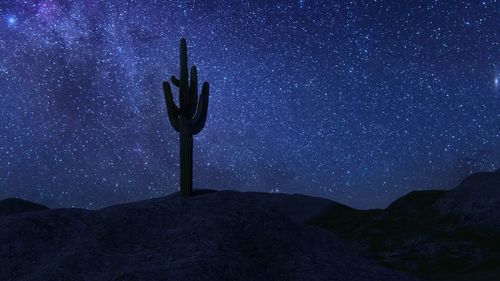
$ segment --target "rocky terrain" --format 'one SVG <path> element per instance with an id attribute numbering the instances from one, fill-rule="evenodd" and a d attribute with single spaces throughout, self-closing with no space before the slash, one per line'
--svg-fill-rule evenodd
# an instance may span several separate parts
<path id="1" fill-rule="evenodd" d="M 359 210 L 325 199 L 295 194 L 275 194 L 248 192 L 201 190 L 189 199 L 182 198 L 178 193 L 155 199 L 117 205 L 94 211 L 79 209 L 54 209 L 19 199 L 0 200 L 0 280 L 77 280 L 341 280 L 381 280 L 497 281 L 500 274 L 500 171 L 489 173 L 478 173 L 470 176 L 454 189 L 417 191 L 411 192 L 397 200 L 384 210 Z"/>
<path id="2" fill-rule="evenodd" d="M 452 281 L 471 280 L 480 281 L 499 280 L 500 272 L 500 171 L 489 173 L 479 173 L 471 175 L 455 188 L 449 191 L 439 190 L 413 191 L 394 202 L 386 209 L 361 211 L 344 206 L 334 206 L 310 224 L 328 229 L 346 239 L 354 242 L 369 252 L 371 256 L 381 264 L 385 266 L 411 272 L 428 280 Z"/>
<path id="3" fill-rule="evenodd" d="M 203 191 L 186 200 L 177 194 L 161 198 L 114 206 L 95 211 L 79 209 L 48 209 L 20 200 L 0 201 L 0 209 L 4 210 L 0 220 L 0 280 L 22 281 L 91 280 L 179 280 L 335 280 L 355 281 L 392 280 L 397 281 L 418 280 L 408 274 L 385 268 L 377 264 L 358 249 L 329 231 L 304 224 L 338 204 L 327 200 L 299 195 L 292 195 L 226 191 L 215 192 Z"/>

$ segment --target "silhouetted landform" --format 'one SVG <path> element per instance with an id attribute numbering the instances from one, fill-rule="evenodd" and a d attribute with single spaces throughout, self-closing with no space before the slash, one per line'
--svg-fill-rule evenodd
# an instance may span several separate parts
<path id="1" fill-rule="evenodd" d="M 20 199 L 14 198 L 9 198 L 4 200 L 0 200 L 0 217 L 2 216 L 11 215 L 19 213 L 30 212 L 49 209 L 48 207 L 28 201 Z"/>
<path id="2" fill-rule="evenodd" d="M 449 191 L 439 190 L 414 191 L 402 197 L 383 210 L 359 210 L 325 199 L 299 195 L 207 190 L 195 190 L 192 198 L 184 198 L 180 192 L 161 198 L 114 206 L 95 211 L 79 209 L 48 209 L 44 206 L 17 199 L 0 200 L 0 280 L 268 280 L 393 280 L 488 281 L 496 281 L 500 275 L 500 171 L 490 173 L 477 173 L 467 178 L 457 187 Z"/>
<path id="3" fill-rule="evenodd" d="M 0 265 L 0 280 L 28 280 L 32 281 L 83 280 L 146 280 L 150 281 L 161 280 L 191 281 L 202 280 L 284 280 L 335 280 L 339 281 L 374 280 L 395 281 L 418 280 L 408 274 L 382 267 L 345 241 L 329 231 L 303 224 L 338 204 L 325 199 L 296 195 L 225 191 L 196 191 L 193 197 L 185 198 L 178 193 L 161 198 L 113 206 L 96 211 L 77 209 L 55 209 L 0 217 Z"/>
<path id="4" fill-rule="evenodd" d="M 499 196 L 500 190 L 500 173 L 477 173 L 467 178 L 456 188 L 447 193 L 435 206 L 443 213 L 451 213 L 457 215 L 465 224 L 485 228 L 492 231 L 500 231 L 500 200 Z"/>
<path id="5" fill-rule="evenodd" d="M 329 229 L 343 238 L 353 241 L 369 252 L 372 257 L 384 266 L 410 272 L 430 280 L 451 281 L 473 280 L 478 281 L 498 281 L 500 274 L 500 173 L 496 172 L 489 173 L 479 173 L 471 175 L 455 188 L 449 191 L 439 190 L 414 191 L 395 201 L 386 210 L 370 210 L 362 211 L 343 206 L 334 206 L 327 212 L 312 221 L 311 224 Z"/>

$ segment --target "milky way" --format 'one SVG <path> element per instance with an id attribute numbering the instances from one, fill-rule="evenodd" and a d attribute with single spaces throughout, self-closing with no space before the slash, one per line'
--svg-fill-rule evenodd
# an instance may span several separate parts
<path id="1" fill-rule="evenodd" d="M 96 208 L 118 203 L 166 195 L 178 190 L 178 136 L 168 122 L 161 84 L 172 74 L 178 74 L 178 44 L 181 37 L 187 38 L 190 63 L 197 64 L 200 80 L 210 82 L 209 114 L 205 128 L 194 140 L 194 187 L 248 191 L 299 193 L 325 197 L 359 208 L 383 207 L 396 198 L 412 190 L 452 187 L 471 172 L 492 170 L 500 167 L 500 95 L 498 87 L 500 59 L 498 4 L 494 1 L 382 1 L 73 1 L 62 0 L 20 1 L 0 0 L 0 198 L 19 197 L 53 206 Z"/>

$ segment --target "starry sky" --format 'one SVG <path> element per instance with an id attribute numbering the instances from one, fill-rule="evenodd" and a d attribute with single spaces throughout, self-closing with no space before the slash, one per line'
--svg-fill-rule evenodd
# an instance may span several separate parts
<path id="1" fill-rule="evenodd" d="M 178 73 L 178 47 L 181 36 L 187 39 L 190 64 L 197 64 L 200 82 L 210 82 L 209 114 L 205 127 L 194 139 L 194 187 L 224 190 L 299 193 L 328 198 L 358 208 L 386 207 L 393 200 L 413 190 L 451 188 L 472 172 L 493 170 L 500 167 L 500 30 L 499 5 L 495 0 L 475 1 L 307 1 L 239 1 L 79 0 L 0 0 L 0 198 L 19 197 L 56 207 L 98 208 L 118 203 L 163 196 L 179 190 L 179 137 L 168 122 L 161 82 Z"/>

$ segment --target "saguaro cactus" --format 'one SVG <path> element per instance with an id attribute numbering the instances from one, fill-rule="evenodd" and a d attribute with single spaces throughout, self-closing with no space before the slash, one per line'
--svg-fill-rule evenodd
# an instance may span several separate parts
<path id="1" fill-rule="evenodd" d="M 207 81 L 203 83 L 201 95 L 198 98 L 198 91 L 197 70 L 195 65 L 191 67 L 190 77 L 188 77 L 188 69 L 186 40 L 183 37 L 180 41 L 180 75 L 178 80 L 174 75 L 171 78 L 172 84 L 179 88 L 179 99 L 180 107 L 177 107 L 173 99 L 170 84 L 166 81 L 163 82 L 163 87 L 168 115 L 169 120 L 173 128 L 180 133 L 180 187 L 181 193 L 184 197 L 188 197 L 192 195 L 192 164 L 193 142 L 193 136 L 199 133 L 203 128 L 206 122 L 209 93 L 209 85 Z"/>

